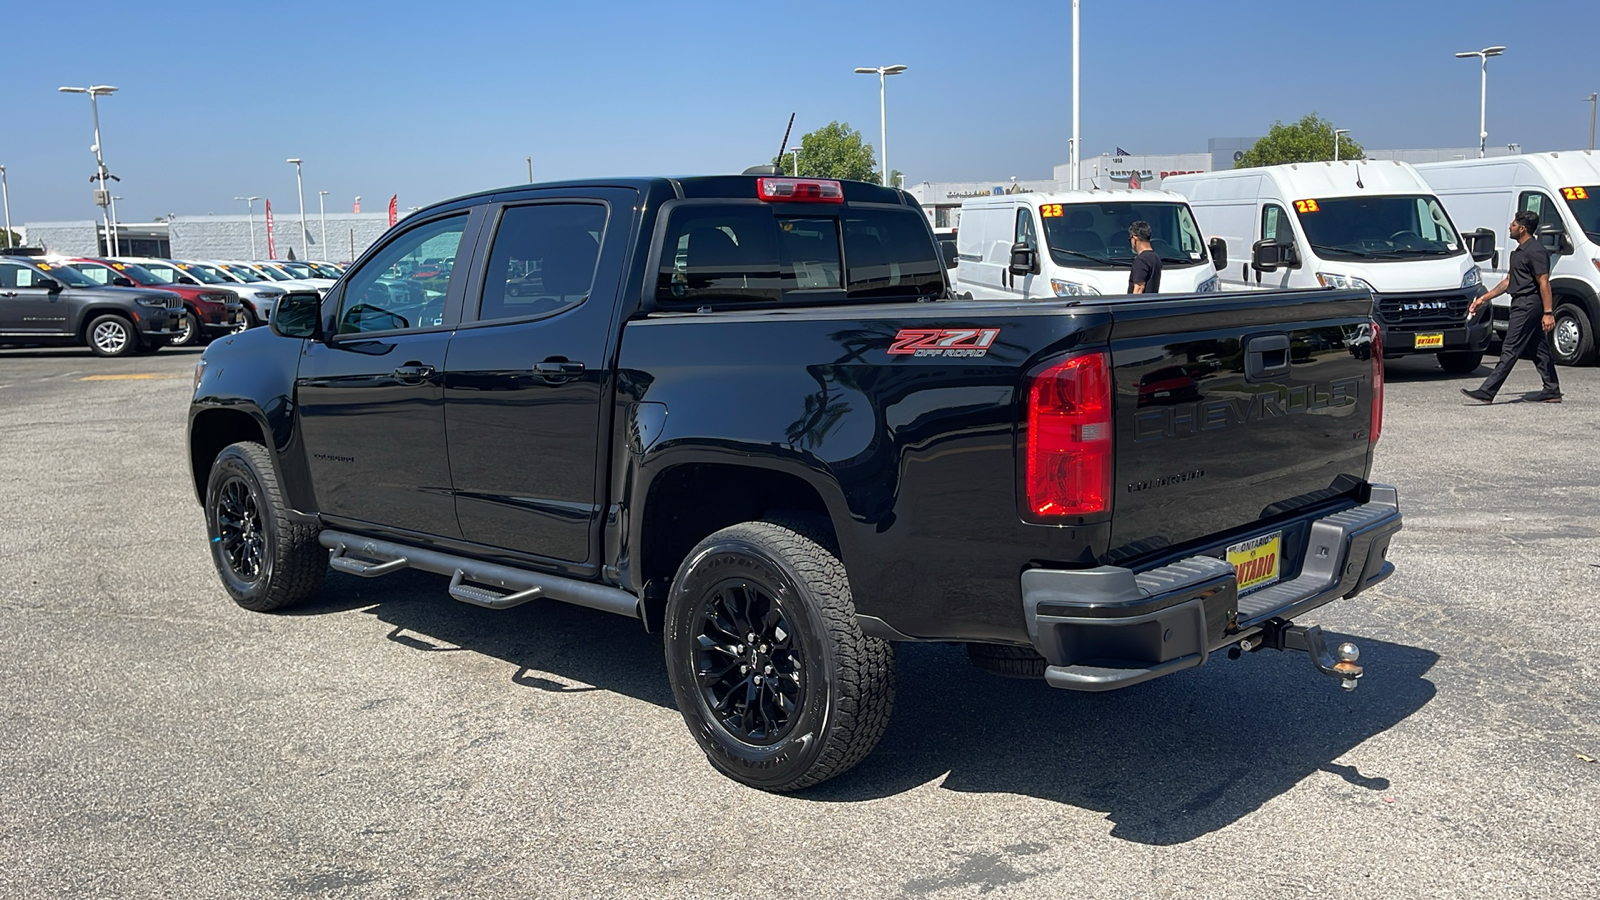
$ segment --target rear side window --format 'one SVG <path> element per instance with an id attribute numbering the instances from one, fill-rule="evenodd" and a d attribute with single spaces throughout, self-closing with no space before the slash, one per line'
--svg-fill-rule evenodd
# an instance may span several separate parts
<path id="1" fill-rule="evenodd" d="M 694 206 L 679 207 L 670 216 L 658 277 L 657 298 L 662 304 L 840 302 L 851 299 L 937 296 L 944 288 L 942 273 L 924 218 L 911 210 L 850 209 L 792 215 L 764 205 Z"/>
<path id="2" fill-rule="evenodd" d="M 478 317 L 480 321 L 535 317 L 557 312 L 584 302 L 592 287 L 608 210 L 599 204 L 545 204 L 507 208 L 495 234 Z"/>

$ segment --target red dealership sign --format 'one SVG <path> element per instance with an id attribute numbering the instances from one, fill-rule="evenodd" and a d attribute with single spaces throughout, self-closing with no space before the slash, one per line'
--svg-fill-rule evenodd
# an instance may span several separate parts
<path id="1" fill-rule="evenodd" d="M 276 259 L 275 244 L 273 230 L 273 215 L 270 200 L 267 200 L 265 207 L 265 218 L 268 247 L 268 259 Z"/>
<path id="2" fill-rule="evenodd" d="M 388 223 L 391 227 L 397 222 L 397 194 L 391 197 L 388 207 Z"/>

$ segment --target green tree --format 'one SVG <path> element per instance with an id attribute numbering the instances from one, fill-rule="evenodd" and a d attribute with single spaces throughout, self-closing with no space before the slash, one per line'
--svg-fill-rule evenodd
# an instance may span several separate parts
<path id="1" fill-rule="evenodd" d="M 20 234 L 0 227 L 0 248 L 7 248 L 21 246 L 22 243 Z"/>
<path id="2" fill-rule="evenodd" d="M 1287 125 L 1280 121 L 1275 122 L 1267 135 L 1256 142 L 1235 165 L 1235 169 L 1303 162 L 1325 161 L 1334 159 L 1334 129 L 1332 123 L 1313 111 L 1297 122 Z M 1365 155 L 1362 147 L 1345 135 L 1339 135 L 1339 159 L 1362 159 Z"/>
<path id="3" fill-rule="evenodd" d="M 865 143 L 860 132 L 852 129 L 848 124 L 835 121 L 801 137 L 799 156 L 799 172 L 794 172 L 794 155 L 788 152 L 772 162 L 786 174 L 813 177 L 845 179 L 881 183 L 880 176 L 875 167 L 874 147 L 869 143 Z"/>

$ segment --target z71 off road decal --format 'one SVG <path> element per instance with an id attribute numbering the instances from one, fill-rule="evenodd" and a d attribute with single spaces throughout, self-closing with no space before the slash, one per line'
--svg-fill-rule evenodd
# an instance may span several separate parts
<path id="1" fill-rule="evenodd" d="M 886 352 L 891 355 L 912 355 L 918 357 L 984 357 L 1000 332 L 998 328 L 977 329 L 901 329 Z"/>

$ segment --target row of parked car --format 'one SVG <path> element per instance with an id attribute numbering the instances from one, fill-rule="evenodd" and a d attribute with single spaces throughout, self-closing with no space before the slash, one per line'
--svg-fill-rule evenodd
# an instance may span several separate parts
<path id="1" fill-rule="evenodd" d="M 278 299 L 291 290 L 327 291 L 344 270 L 339 264 L 309 261 L 180 260 L 132 257 L 101 258 L 60 256 L 25 248 L 0 251 L 0 344 L 83 345 L 102 357 L 154 352 L 165 346 L 196 346 L 226 334 L 269 323 Z"/>

